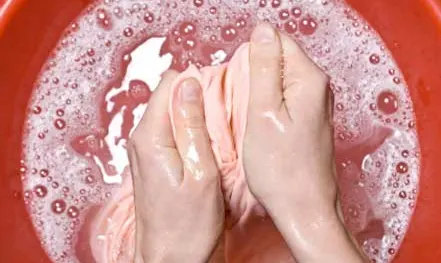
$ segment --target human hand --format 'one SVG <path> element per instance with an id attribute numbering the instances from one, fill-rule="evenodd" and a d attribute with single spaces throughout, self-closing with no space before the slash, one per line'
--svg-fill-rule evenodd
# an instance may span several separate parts
<path id="1" fill-rule="evenodd" d="M 204 263 L 208 261 L 224 229 L 224 201 L 221 189 L 219 172 L 210 145 L 204 117 L 202 91 L 197 81 L 190 79 L 184 81 L 178 89 L 177 104 L 174 118 L 176 139 L 174 138 L 168 111 L 171 83 L 178 74 L 174 72 L 167 72 L 149 103 L 149 107 L 132 136 L 128 148 L 129 155 L 134 182 L 136 221 L 136 263 L 177 262 L 199 262 Z"/>
<path id="2" fill-rule="evenodd" d="M 251 191 L 267 210 L 296 258 L 300 262 L 362 262 L 361 257 L 348 235 L 338 215 L 336 206 L 337 196 L 337 187 L 335 179 L 335 172 L 332 125 L 332 95 L 328 87 L 328 78 L 306 55 L 296 43 L 284 35 L 278 33 L 268 25 L 261 25 L 253 32 L 250 51 L 250 93 L 247 128 L 244 145 L 244 166 L 249 187 Z"/>

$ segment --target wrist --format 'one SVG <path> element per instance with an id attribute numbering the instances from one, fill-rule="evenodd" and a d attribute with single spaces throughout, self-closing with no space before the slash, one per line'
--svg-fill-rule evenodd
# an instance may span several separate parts
<path id="1" fill-rule="evenodd" d="M 147 256 L 147 253 L 143 253 L 142 259 L 143 257 L 142 263 L 187 263 L 200 262 L 198 261 L 194 261 L 194 259 L 192 259 L 191 255 L 187 255 L 180 253 L 175 252 L 177 251 L 165 251 L 163 252 L 155 251 L 151 253 L 150 252 Z"/>
<path id="2" fill-rule="evenodd" d="M 277 210 L 276 214 L 270 212 L 274 222 L 298 261 L 304 263 L 327 262 L 331 263 L 335 262 L 342 263 L 360 263 L 365 262 L 362 253 L 358 249 L 338 214 L 338 210 L 334 207 L 324 206 L 320 209 L 297 209 L 296 205 L 291 205 L 291 209 L 285 209 L 285 211 Z M 292 207 L 296 207 L 295 211 Z"/>
<path id="3" fill-rule="evenodd" d="M 207 251 L 203 249 L 204 245 L 198 246 L 199 250 L 188 248 L 183 244 L 176 246 L 155 246 L 154 248 L 146 249 L 140 252 L 142 261 L 138 263 L 206 263 L 209 258 L 211 253 L 207 253 Z"/>

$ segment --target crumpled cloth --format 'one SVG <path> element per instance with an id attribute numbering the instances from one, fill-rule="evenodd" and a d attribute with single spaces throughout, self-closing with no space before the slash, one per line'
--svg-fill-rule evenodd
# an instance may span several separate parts
<path id="1" fill-rule="evenodd" d="M 222 188 L 227 206 L 229 219 L 235 228 L 244 223 L 251 214 L 265 215 L 265 210 L 255 199 L 248 188 L 245 176 L 242 160 L 242 151 L 247 119 L 247 114 L 249 95 L 249 43 L 244 43 L 238 48 L 229 62 L 218 66 L 210 66 L 199 69 L 191 65 L 186 71 L 179 74 L 172 84 L 172 91 L 170 95 L 169 109 L 173 130 L 174 126 L 173 116 L 175 101 L 180 83 L 186 79 L 192 77 L 198 80 L 203 90 L 206 123 L 214 155 L 220 170 Z M 98 263 L 125 263 L 130 262 L 129 258 L 133 258 L 135 239 L 135 220 L 132 182 L 130 178 L 125 178 L 123 185 L 111 199 L 102 207 L 93 221 L 91 227 L 90 241 L 92 253 Z"/>

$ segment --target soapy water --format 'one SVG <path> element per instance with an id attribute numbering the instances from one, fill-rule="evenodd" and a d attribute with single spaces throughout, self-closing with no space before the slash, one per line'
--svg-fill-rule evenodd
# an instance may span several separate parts
<path id="1" fill-rule="evenodd" d="M 397 252 L 405 234 L 414 209 L 418 187 L 419 165 L 419 149 L 411 100 L 399 69 L 378 35 L 358 14 L 341 1 L 273 0 L 233 0 L 229 1 L 211 0 L 154 1 L 104 0 L 92 4 L 68 27 L 42 69 L 31 98 L 24 133 L 22 167 L 24 198 L 36 230 L 43 246 L 53 262 L 92 262 L 88 250 L 88 237 L 83 235 L 97 207 L 106 202 L 130 174 L 126 149 L 127 139 L 147 108 L 150 95 L 160 81 L 161 73 L 170 67 L 181 71 L 191 64 L 198 66 L 214 65 L 227 61 L 238 46 L 249 39 L 250 32 L 258 21 L 267 21 L 297 40 L 308 54 L 331 78 L 331 87 L 335 95 L 334 107 L 336 159 L 343 212 L 346 223 L 373 262 L 390 262 Z"/>

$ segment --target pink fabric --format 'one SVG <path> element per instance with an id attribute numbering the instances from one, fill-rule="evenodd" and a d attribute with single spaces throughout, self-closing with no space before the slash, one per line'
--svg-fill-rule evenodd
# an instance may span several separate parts
<path id="1" fill-rule="evenodd" d="M 181 82 L 191 77 L 197 79 L 201 85 L 203 92 L 205 111 L 206 123 L 213 151 L 222 176 L 221 180 L 225 198 L 230 207 L 231 216 L 234 221 L 244 220 L 255 207 L 259 213 L 263 211 L 248 189 L 244 173 L 242 162 L 242 153 L 243 143 L 246 126 L 249 91 L 249 44 L 247 43 L 238 48 L 229 63 L 218 66 L 206 67 L 199 70 L 195 67 L 191 66 L 185 71 L 179 75 L 172 85 L 172 92 L 169 105 L 169 109 L 173 130 L 174 128 L 173 114 L 174 110 L 174 99 L 178 96 L 177 91 Z"/>
<path id="2" fill-rule="evenodd" d="M 242 151 L 246 122 L 249 92 L 249 44 L 246 43 L 239 47 L 229 62 L 219 66 L 206 67 L 200 70 L 192 66 L 178 76 L 172 85 L 172 92 L 170 98 L 169 108 L 173 129 L 174 129 L 173 113 L 178 87 L 183 80 L 192 77 L 199 81 L 203 89 L 206 123 L 214 155 L 221 172 L 221 181 L 225 199 L 230 211 L 230 217 L 235 229 L 240 229 L 240 225 L 245 223 L 246 219 L 252 214 L 264 214 L 264 209 L 258 203 L 249 191 L 245 178 L 242 162 Z M 91 243 L 92 253 L 98 263 L 128 262 L 127 258 L 133 255 L 134 247 L 134 207 L 131 180 L 127 177 L 122 187 L 115 195 L 99 212 L 91 227 Z"/>

